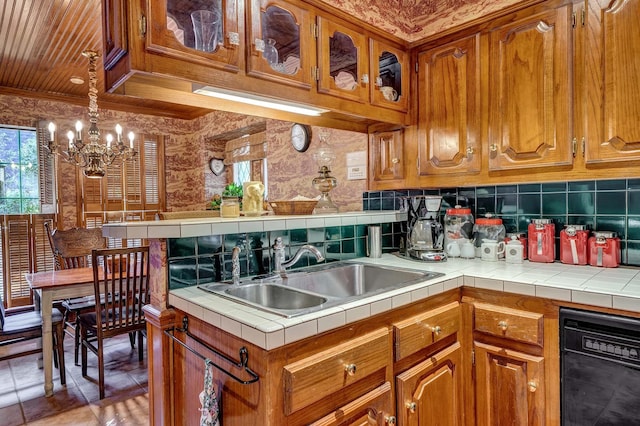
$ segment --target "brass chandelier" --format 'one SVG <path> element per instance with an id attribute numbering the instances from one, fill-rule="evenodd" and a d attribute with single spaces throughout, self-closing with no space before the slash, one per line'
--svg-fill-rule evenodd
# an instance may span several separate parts
<path id="1" fill-rule="evenodd" d="M 115 127 L 116 135 L 115 142 L 112 134 L 106 134 L 105 143 L 100 142 L 100 131 L 97 124 L 98 118 L 97 91 L 97 70 L 96 65 L 99 55 L 96 51 L 87 50 L 82 53 L 89 61 L 89 128 L 87 132 L 88 141 L 83 140 L 83 125 L 81 121 L 76 121 L 75 131 L 67 131 L 67 138 L 66 151 L 56 140 L 55 134 L 56 128 L 55 123 L 49 123 L 48 128 L 50 138 L 45 146 L 51 154 L 59 155 L 65 161 L 82 168 L 85 176 L 89 178 L 103 178 L 106 173 L 105 167 L 117 161 L 126 161 L 135 157 L 138 153 L 134 148 L 134 132 L 129 132 L 127 136 L 129 141 L 128 145 L 123 142 L 122 134 L 123 130 L 119 123 Z"/>

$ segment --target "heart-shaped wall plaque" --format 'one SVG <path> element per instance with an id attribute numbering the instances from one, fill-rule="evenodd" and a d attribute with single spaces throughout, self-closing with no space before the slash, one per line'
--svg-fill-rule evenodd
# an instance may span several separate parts
<path id="1" fill-rule="evenodd" d="M 209 161 L 209 165 L 210 169 L 216 176 L 220 176 L 220 174 L 224 171 L 225 167 L 223 160 L 224 159 L 215 158 L 211 158 Z"/>

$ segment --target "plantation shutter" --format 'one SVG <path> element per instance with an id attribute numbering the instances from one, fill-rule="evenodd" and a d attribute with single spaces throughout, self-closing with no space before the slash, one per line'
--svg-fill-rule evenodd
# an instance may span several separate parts
<path id="1" fill-rule="evenodd" d="M 2 234 L 4 252 L 8 258 L 2 260 L 4 268 L 3 273 L 4 282 L 7 293 L 7 306 L 15 306 L 30 304 L 30 288 L 24 277 L 24 273 L 32 271 L 30 267 L 32 260 L 30 249 L 29 230 L 29 215 L 4 215 Z"/>
<path id="2" fill-rule="evenodd" d="M 142 195 L 143 192 L 141 176 L 141 159 L 144 159 L 144 154 L 141 148 L 141 144 L 138 140 L 134 140 L 134 147 L 138 153 L 134 158 L 124 163 L 124 168 L 125 178 L 126 210 L 140 210 L 144 209 Z"/>
<path id="3" fill-rule="evenodd" d="M 118 161 L 107 167 L 107 172 L 105 177 L 107 189 L 106 190 L 107 197 L 106 202 L 106 210 L 110 211 L 117 210 L 124 210 L 123 185 L 124 185 L 123 178 L 123 174 L 124 164 Z"/>
<path id="4" fill-rule="evenodd" d="M 85 214 L 103 211 L 103 179 L 92 179 L 85 177 L 80 169 L 77 169 L 81 176 L 82 188 L 83 210 Z"/>
<path id="5" fill-rule="evenodd" d="M 54 155 L 50 154 L 45 147 L 49 136 L 47 128 L 47 123 L 44 121 L 38 121 L 36 131 L 38 147 L 39 186 L 40 198 L 40 207 L 42 213 L 56 213 L 56 197 L 55 174 L 55 160 Z"/>
<path id="6" fill-rule="evenodd" d="M 159 182 L 160 178 L 160 172 L 159 143 L 157 138 L 146 138 L 144 144 L 144 182 L 145 206 L 145 210 L 154 210 L 159 211 L 161 210 L 160 201 L 160 186 Z"/>

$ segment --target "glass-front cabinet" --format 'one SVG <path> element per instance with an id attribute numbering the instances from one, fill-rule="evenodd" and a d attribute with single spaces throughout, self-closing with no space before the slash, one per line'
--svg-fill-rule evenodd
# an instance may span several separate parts
<path id="1" fill-rule="evenodd" d="M 309 11 L 281 0 L 256 0 L 251 3 L 247 44 L 249 48 L 247 63 L 248 73 L 250 75 L 309 89 L 312 85 L 312 67 L 315 62 L 316 50 L 312 38 L 312 18 Z"/>
<path id="2" fill-rule="evenodd" d="M 364 102 L 369 102 L 369 80 L 367 46 L 367 37 L 364 35 L 323 17 L 318 17 L 318 89 L 319 93 L 326 93 L 349 100 Z"/>
<path id="3" fill-rule="evenodd" d="M 239 66 L 239 61 L 241 49 L 241 39 L 238 25 L 239 19 L 238 0 L 165 0 L 147 2 L 149 8 L 148 13 L 150 15 L 146 21 L 146 50 L 188 61 L 200 63 L 229 70 L 237 70 Z"/>
<path id="4" fill-rule="evenodd" d="M 371 103 L 374 105 L 387 107 L 403 111 L 407 111 L 408 105 L 409 69 L 409 60 L 406 52 L 375 39 L 370 38 L 370 67 L 372 74 L 371 95 Z"/>

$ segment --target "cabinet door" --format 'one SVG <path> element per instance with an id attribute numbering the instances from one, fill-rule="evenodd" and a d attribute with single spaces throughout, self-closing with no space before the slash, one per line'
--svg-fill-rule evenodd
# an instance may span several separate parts
<path id="1" fill-rule="evenodd" d="M 350 403 L 341 407 L 328 415 L 317 421 L 310 424 L 310 426 L 380 426 L 393 423 L 391 423 L 393 408 L 391 385 L 388 381 L 384 384 Z"/>
<path id="2" fill-rule="evenodd" d="M 193 0 L 189 1 L 173 0 L 147 1 L 149 9 L 147 18 L 146 45 L 147 50 L 177 59 L 228 70 L 237 70 L 240 51 L 240 36 L 238 32 L 239 13 L 237 0 Z"/>
<path id="3" fill-rule="evenodd" d="M 568 165 L 572 164 L 572 53 L 571 6 L 563 6 L 493 29 L 489 35 L 490 64 L 489 62 L 489 170 L 497 170 Z"/>
<path id="4" fill-rule="evenodd" d="M 528 425 L 535 426 L 545 425 L 544 376 L 544 361 L 542 357 L 530 355 L 496 346 L 474 342 L 475 351 L 476 389 L 476 425 L 481 426 L 508 425 L 524 426 Z"/>
<path id="5" fill-rule="evenodd" d="M 442 175 L 479 172 L 480 168 L 480 77 L 479 36 L 475 35 L 419 54 L 418 94 L 419 98 L 418 137 L 419 175 Z"/>
<path id="6" fill-rule="evenodd" d="M 370 84 L 371 91 L 370 95 L 371 103 L 377 106 L 381 106 L 406 112 L 409 104 L 409 59 L 407 53 L 375 39 L 370 39 L 369 46 L 370 63 L 369 68 L 371 71 L 374 84 Z"/>
<path id="7" fill-rule="evenodd" d="M 381 132 L 370 134 L 369 155 L 370 179 L 375 183 L 382 183 L 387 182 L 391 183 L 395 181 L 400 182 L 404 179 L 404 161 L 403 154 L 404 130 L 395 130 L 397 131 Z"/>
<path id="8" fill-rule="evenodd" d="M 464 407 L 462 381 L 461 344 L 457 342 L 417 365 L 397 376 L 396 382 L 397 388 L 397 416 L 401 426 L 425 426 L 429 425 L 450 426 L 462 425 Z"/>
<path id="9" fill-rule="evenodd" d="M 312 83 L 311 74 L 312 68 L 315 64 L 316 48 L 312 38 L 312 25 L 309 11 L 280 0 L 263 0 L 251 2 L 249 20 L 250 30 L 247 44 L 252 47 L 248 55 L 248 74 L 267 79 L 309 89 Z"/>
<path id="10" fill-rule="evenodd" d="M 640 91 L 640 27 L 637 20 L 640 15 L 640 1 L 608 0 L 589 0 L 587 9 L 585 26 L 585 81 L 583 86 L 586 92 L 585 140 L 586 144 L 585 159 L 586 163 L 610 162 L 640 159 Z"/>
<path id="11" fill-rule="evenodd" d="M 366 37 L 358 32 L 336 23 L 324 17 L 318 17 L 319 34 L 318 39 L 318 91 L 353 101 L 368 102 L 368 85 L 369 81 Z"/>

